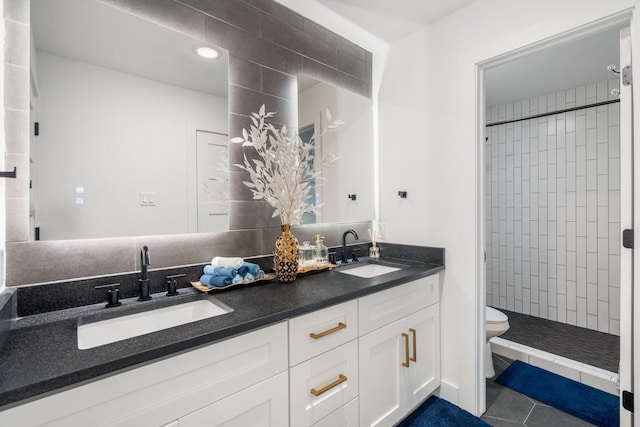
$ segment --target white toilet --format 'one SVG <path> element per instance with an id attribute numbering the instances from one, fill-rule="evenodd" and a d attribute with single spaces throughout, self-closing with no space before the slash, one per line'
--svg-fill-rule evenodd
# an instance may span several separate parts
<path id="1" fill-rule="evenodd" d="M 485 376 L 488 378 L 494 377 L 495 373 L 493 364 L 492 353 L 489 340 L 494 337 L 501 335 L 509 329 L 508 317 L 502 312 L 486 305 L 486 321 L 485 325 L 486 333 L 486 343 L 485 366 Z"/>

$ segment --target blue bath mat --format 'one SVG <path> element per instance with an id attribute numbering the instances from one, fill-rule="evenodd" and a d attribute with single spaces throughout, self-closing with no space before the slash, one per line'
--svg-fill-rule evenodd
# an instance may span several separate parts
<path id="1" fill-rule="evenodd" d="M 496 382 L 558 409 L 596 425 L 604 427 L 619 427 L 619 397 L 517 360 L 495 379 Z"/>
<path id="2" fill-rule="evenodd" d="M 458 427 L 462 426 L 469 427 L 491 427 L 490 425 L 479 418 L 474 416 L 470 413 L 446 401 L 433 395 L 404 420 L 396 427 Z"/>

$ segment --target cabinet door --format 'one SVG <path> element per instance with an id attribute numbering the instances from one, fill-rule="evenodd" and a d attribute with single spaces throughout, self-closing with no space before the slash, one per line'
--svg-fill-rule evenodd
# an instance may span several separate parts
<path id="1" fill-rule="evenodd" d="M 360 338 L 359 353 L 360 379 L 360 426 L 390 426 L 402 419 L 411 409 L 420 403 L 440 385 L 439 304 L 434 304 L 409 316 L 366 335 Z"/>
<path id="2" fill-rule="evenodd" d="M 405 330 L 409 337 L 409 369 L 401 369 L 404 384 L 403 389 L 406 393 L 407 411 L 419 404 L 428 396 L 435 391 L 440 384 L 439 317 L 439 304 L 435 304 L 408 317 L 404 322 Z"/>
<path id="3" fill-rule="evenodd" d="M 361 337 L 359 341 L 359 356 L 360 378 L 359 396 L 360 406 L 360 426 L 391 426 L 405 415 L 405 409 L 403 401 L 406 393 L 402 389 L 402 369 L 409 369 L 402 366 L 405 361 L 405 346 L 404 337 L 401 335 L 404 329 L 404 319 L 402 319 Z"/>
<path id="4" fill-rule="evenodd" d="M 286 371 L 275 376 L 179 419 L 179 427 L 223 426 L 228 427 L 285 427 L 289 425 L 288 418 L 288 376 Z"/>

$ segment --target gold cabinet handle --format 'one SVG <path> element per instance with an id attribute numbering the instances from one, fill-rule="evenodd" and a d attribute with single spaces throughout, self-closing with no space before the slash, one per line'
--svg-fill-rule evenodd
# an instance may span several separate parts
<path id="1" fill-rule="evenodd" d="M 407 367 L 408 369 L 409 365 L 409 338 L 408 334 L 404 333 L 402 333 L 402 337 L 404 338 L 405 344 L 405 362 L 402 363 L 402 366 Z"/>
<path id="2" fill-rule="evenodd" d="M 417 334 L 416 330 L 412 328 L 409 329 L 409 330 L 412 335 L 413 341 L 413 355 L 410 359 L 411 361 L 416 362 L 417 360 L 417 352 L 416 348 L 417 340 L 416 336 Z"/>
<path id="3" fill-rule="evenodd" d="M 346 381 L 347 381 L 347 377 L 343 374 L 339 374 L 339 378 L 335 381 L 330 384 L 327 385 L 319 390 L 317 390 L 313 388 L 309 392 L 315 396 L 318 396 L 324 393 L 342 383 Z"/>
<path id="4" fill-rule="evenodd" d="M 318 339 L 328 335 L 339 331 L 346 328 L 348 326 L 344 323 L 339 321 L 338 326 L 337 326 L 331 329 L 318 333 L 319 334 L 314 333 L 310 333 L 310 337 L 314 339 Z"/>

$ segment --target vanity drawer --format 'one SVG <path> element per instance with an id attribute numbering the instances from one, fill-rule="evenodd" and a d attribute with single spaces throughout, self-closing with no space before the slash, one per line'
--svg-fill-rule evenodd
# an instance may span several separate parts
<path id="1" fill-rule="evenodd" d="M 439 273 L 409 283 L 363 297 L 358 300 L 358 306 L 360 335 L 363 335 L 427 307 L 439 301 Z"/>
<path id="2" fill-rule="evenodd" d="M 326 308 L 289 320 L 289 350 L 290 354 L 289 361 L 291 367 L 300 363 L 356 338 L 358 333 L 357 301 L 353 300 L 348 302 Z"/>
<path id="3" fill-rule="evenodd" d="M 310 426 L 327 416 L 358 396 L 358 352 L 357 339 L 345 344 L 298 365 L 290 368 L 290 418 L 292 426 Z"/>
<path id="4" fill-rule="evenodd" d="M 359 427 L 359 414 L 358 399 L 356 398 L 334 412 L 313 425 L 313 427 L 334 427 L 338 426 L 343 427 Z"/>

